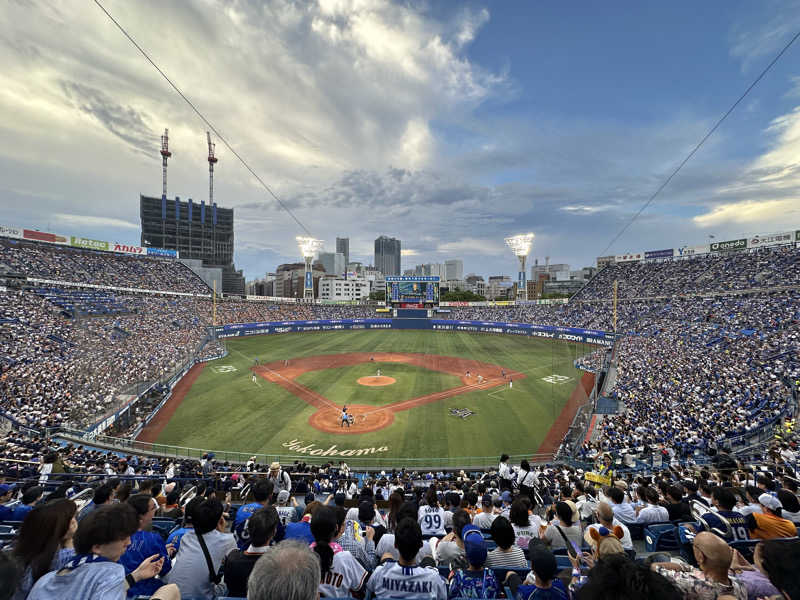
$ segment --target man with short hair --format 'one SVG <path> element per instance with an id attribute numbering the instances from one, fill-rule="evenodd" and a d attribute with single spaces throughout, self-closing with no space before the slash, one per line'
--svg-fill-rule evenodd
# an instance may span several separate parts
<path id="1" fill-rule="evenodd" d="M 481 505 L 482 509 L 480 513 L 476 514 L 473 520 L 473 524 L 480 529 L 487 529 L 491 528 L 491 524 L 498 515 L 494 513 L 492 496 L 488 494 L 483 494 L 481 501 Z"/>
<path id="2" fill-rule="evenodd" d="M 262 508 L 268 506 L 273 494 L 274 486 L 273 480 L 265 479 L 259 479 L 252 484 L 251 491 L 255 501 L 242 506 L 237 510 L 232 529 L 233 534 L 240 550 L 245 550 L 249 544 L 249 534 L 247 528 L 247 521 L 251 515 Z"/>
<path id="3" fill-rule="evenodd" d="M 697 531 L 705 531 L 707 526 L 709 531 L 721 537 L 727 542 L 745 540 L 749 539 L 747 524 L 744 515 L 735 510 L 736 498 L 730 488 L 719 486 L 712 489 L 712 504 L 717 510 L 704 513 L 701 518 Z M 684 527 L 693 529 L 693 527 L 684 525 Z"/>
<path id="4" fill-rule="evenodd" d="M 632 540 L 628 527 L 615 517 L 611 506 L 606 502 L 600 502 L 597 507 L 595 514 L 598 522 L 588 525 L 585 531 L 584 538 L 589 546 L 593 545 L 591 534 L 592 529 L 599 530 L 601 526 L 612 532 L 618 525 L 623 530 L 623 536 L 620 541 L 624 550 L 633 550 Z"/>
<path id="5" fill-rule="evenodd" d="M 162 578 L 171 570 L 172 566 L 170 556 L 174 555 L 174 548 L 165 546 L 164 542 L 160 535 L 149 530 L 158 505 L 151 494 L 135 494 L 127 499 L 127 503 L 136 511 L 138 519 L 138 529 L 131 537 L 129 546 L 118 562 L 125 567 L 126 573 L 132 573 L 147 557 L 158 555 L 163 561 L 163 566 L 159 573 Z M 128 596 L 147 595 L 153 594 L 165 582 L 154 577 L 139 581 L 128 590 Z"/>
<path id="6" fill-rule="evenodd" d="M 318 600 L 321 571 L 319 557 L 305 543 L 295 540 L 285 540 L 263 555 L 255 564 L 248 579 L 247 594 L 248 600 Z"/>
<path id="7" fill-rule="evenodd" d="M 611 507 L 615 517 L 619 522 L 631 523 L 636 520 L 636 515 L 634 507 L 631 503 L 625 502 L 625 493 L 618 487 L 609 487 L 606 494 L 611 501 L 612 502 Z"/>
<path id="8" fill-rule="evenodd" d="M 6 503 L 10 502 L 14 494 L 16 488 L 15 484 L 4 484 L 0 484 L 0 522 L 2 521 L 11 520 L 11 516 L 13 512 L 12 508 L 8 507 Z"/>
<path id="9" fill-rule="evenodd" d="M 419 524 L 411 516 L 401 519 L 395 531 L 395 546 L 399 553 L 399 561 L 389 560 L 376 568 L 369 580 L 367 586 L 373 597 L 381 597 L 446 600 L 447 596 L 446 586 L 435 567 L 421 567 L 414 562 L 418 552 L 422 547 L 422 534 Z"/>
<path id="10" fill-rule="evenodd" d="M 35 485 L 28 488 L 24 491 L 21 499 L 21 503 L 14 508 L 11 515 L 10 520 L 17 521 L 23 521 L 27 515 L 42 498 L 43 496 L 44 488 L 37 485 Z"/>
<path id="11" fill-rule="evenodd" d="M 210 599 L 214 597 L 214 588 L 212 584 L 211 573 L 216 577 L 225 556 L 237 546 L 232 534 L 224 533 L 225 521 L 223 514 L 223 506 L 217 499 L 206 499 L 192 506 L 192 521 L 194 529 L 186 532 L 183 537 L 175 561 L 175 566 L 168 576 L 169 583 L 176 583 L 184 597 L 206 598 Z M 209 556 L 211 563 L 210 567 L 205 554 Z M 219 583 L 218 579 L 212 583 Z"/>
<path id="12" fill-rule="evenodd" d="M 654 488 L 648 487 L 645 491 L 645 496 L 646 504 L 642 507 L 637 507 L 637 516 L 634 522 L 638 524 L 644 524 L 658 522 L 664 522 L 669 520 L 669 514 L 665 507 L 658 505 L 659 498 L 658 493 Z"/>
<path id="13" fill-rule="evenodd" d="M 279 515 L 274 507 L 266 507 L 255 512 L 248 520 L 248 528 L 250 535 L 250 544 L 246 550 L 242 551 L 237 548 L 229 553 L 225 558 L 223 568 L 224 580 L 228 590 L 227 595 L 231 597 L 245 597 L 247 593 L 247 581 L 255 564 L 269 549 L 269 545 L 275 534 L 279 520 Z"/>
<path id="14" fill-rule="evenodd" d="M 752 513 L 746 516 L 745 518 L 751 537 L 765 540 L 777 538 L 793 537 L 797 535 L 797 528 L 793 522 L 781 516 L 782 505 L 779 499 L 768 493 L 763 493 L 758 497 L 758 501 L 762 509 L 762 513 Z"/>
<path id="15" fill-rule="evenodd" d="M 77 519 L 79 522 L 94 510 L 103 505 L 113 502 L 113 488 L 107 483 L 101 485 L 94 489 L 92 500 L 84 506 L 78 514 Z"/>

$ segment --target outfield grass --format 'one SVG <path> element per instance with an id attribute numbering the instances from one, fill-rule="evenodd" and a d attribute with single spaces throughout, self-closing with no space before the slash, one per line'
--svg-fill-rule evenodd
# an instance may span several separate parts
<path id="1" fill-rule="evenodd" d="M 298 382 L 324 396 L 336 405 L 349 404 L 357 404 L 381 406 L 430 394 L 463 385 L 459 377 L 408 364 L 396 363 L 371 362 L 348 367 L 308 372 L 296 378 Z M 357 382 L 359 378 L 375 375 L 379 368 L 382 375 L 394 378 L 397 382 L 389 386 L 373 387 L 362 385 Z"/>
<path id="2" fill-rule="evenodd" d="M 264 454 L 296 454 L 288 445 L 291 441 L 302 441 L 304 447 L 315 444 L 310 450 L 336 445 L 338 450 L 388 447 L 386 452 L 369 453 L 371 457 L 394 459 L 406 458 L 499 456 L 501 452 L 515 454 L 534 453 L 577 384 L 581 373 L 573 367 L 573 359 L 594 349 L 585 345 L 534 338 L 457 332 L 363 330 L 359 331 L 300 333 L 246 337 L 224 341 L 229 351 L 228 357 L 209 363 L 161 434 L 157 443 L 196 448 Z M 261 363 L 344 352 L 419 352 L 435 355 L 462 357 L 494 364 L 527 374 L 527 378 L 514 381 L 513 389 L 505 387 L 466 393 L 449 399 L 397 413 L 392 426 L 372 433 L 346 435 L 326 434 L 308 425 L 308 418 L 316 410 L 280 386 L 259 378 L 256 385 L 251 380 L 251 370 L 256 356 Z M 375 365 L 358 365 L 350 368 L 313 372 L 300 376 L 300 382 L 323 394 L 347 394 L 364 366 L 368 375 L 375 374 Z M 456 377 L 395 363 L 386 366 L 385 375 L 405 374 L 397 382 L 411 390 L 406 398 L 422 395 L 413 390 L 452 386 L 441 378 Z M 466 419 L 450 416 L 450 408 L 468 408 L 477 414 Z M 351 402 L 366 404 L 371 390 L 362 389 Z M 542 380 L 553 375 L 570 378 L 559 384 Z M 380 389 L 381 394 L 396 386 Z"/>

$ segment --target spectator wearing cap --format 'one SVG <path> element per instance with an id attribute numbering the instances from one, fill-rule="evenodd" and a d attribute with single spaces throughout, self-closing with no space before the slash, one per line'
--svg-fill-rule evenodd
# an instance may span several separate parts
<path id="1" fill-rule="evenodd" d="M 298 520 L 297 507 L 297 502 L 293 496 L 290 496 L 289 490 L 281 490 L 278 494 L 277 499 L 276 508 L 281 524 L 285 525 L 291 522 L 295 522 Z"/>
<path id="2" fill-rule="evenodd" d="M 522 585 L 522 579 L 518 574 L 508 571 L 505 582 L 516 598 L 520 598 L 524 600 L 536 600 L 540 599 L 555 600 L 569 600 L 569 594 L 561 581 L 556 576 L 558 569 L 555 557 L 551 551 L 541 546 L 534 546 L 530 548 L 531 570 L 533 581 L 533 585 Z"/>
<path id="3" fill-rule="evenodd" d="M 502 502 L 502 507 L 500 513 L 508 519 L 510 515 L 510 510 L 513 499 L 512 493 L 509 490 L 501 491 L 500 498 Z"/>
<path id="4" fill-rule="evenodd" d="M 3 483 L 4 484 L 0 484 L 0 522 L 8 520 L 11 520 L 11 516 L 13 512 L 13 509 L 6 505 L 12 500 L 12 498 L 16 489 L 16 485 Z"/>
<path id="5" fill-rule="evenodd" d="M 762 509 L 761 513 L 753 513 L 746 515 L 745 520 L 751 537 L 765 540 L 779 538 L 793 537 L 797 535 L 797 528 L 793 522 L 782 517 L 782 505 L 779 499 L 768 493 L 764 493 L 757 497 Z"/>
<path id="6" fill-rule="evenodd" d="M 214 597 L 214 583 L 219 583 L 218 575 L 225 556 L 237 547 L 232 533 L 225 533 L 225 519 L 223 515 L 223 506 L 217 499 L 211 498 L 199 501 L 191 507 L 191 516 L 194 528 L 184 534 L 175 561 L 175 566 L 169 574 L 167 578 L 170 583 L 176 583 L 184 597 L 210 599 Z M 212 581 L 212 572 L 217 579 Z"/>
<path id="7" fill-rule="evenodd" d="M 492 568 L 509 568 L 514 569 L 527 567 L 527 561 L 523 549 L 515 544 L 515 533 L 512 525 L 505 517 L 499 515 L 493 521 L 490 529 L 492 540 L 497 544 L 497 548 L 489 552 L 487 556 L 486 566 Z"/>
<path id="8" fill-rule="evenodd" d="M 373 597 L 383 597 L 417 599 L 443 600 L 447 599 L 447 589 L 437 569 L 432 566 L 423 566 L 416 561 L 423 544 L 421 529 L 412 512 L 410 516 L 400 518 L 394 536 L 394 543 L 399 556 L 396 562 L 389 554 L 384 562 L 375 569 L 367 584 L 367 588 Z M 466 511 L 459 511 L 455 514 L 462 512 L 466 515 Z"/>
<path id="9" fill-rule="evenodd" d="M 269 470 L 268 479 L 273 482 L 275 492 L 277 493 L 284 490 L 291 492 L 291 479 L 289 473 L 281 468 L 280 462 L 274 461 L 276 462 L 271 463 Z"/>
<path id="10" fill-rule="evenodd" d="M 449 577 L 448 592 L 448 598 L 495 598 L 499 595 L 500 587 L 492 571 L 484 567 L 488 553 L 483 536 L 476 526 L 465 527 L 462 533 L 467 564 L 467 569 L 456 569 L 451 572 Z"/>
<path id="11" fill-rule="evenodd" d="M 701 532 L 694 538 L 693 551 L 699 570 L 683 563 L 652 563 L 651 569 L 672 580 L 683 592 L 687 600 L 702 600 L 708 598 L 713 599 L 723 595 L 731 596 L 737 600 L 748 600 L 746 586 L 735 577 L 730 576 L 729 572 L 733 558 L 733 551 L 723 539 L 709 532 Z"/>
<path id="12" fill-rule="evenodd" d="M 10 520 L 19 521 L 23 521 L 27 515 L 42 498 L 43 496 L 44 488 L 37 485 L 35 485 L 28 488 L 23 492 L 20 504 L 13 509 Z"/>
<path id="13" fill-rule="evenodd" d="M 246 550 L 242 551 L 237 548 L 228 553 L 223 564 L 223 577 L 228 590 L 227 594 L 231 597 L 245 597 L 247 593 L 247 582 L 255 563 L 270 549 L 269 545 L 276 532 L 279 519 L 279 515 L 274 507 L 268 507 L 257 510 L 249 519 L 247 525 L 250 536 L 250 544 Z"/>
<path id="14" fill-rule="evenodd" d="M 173 547 L 167 548 L 163 540 L 159 534 L 149 530 L 158 505 L 150 494 L 136 494 L 127 499 L 127 503 L 134 508 L 137 514 L 139 526 L 137 531 L 130 537 L 130 544 L 121 558 L 120 563 L 125 567 L 126 573 L 131 573 L 148 557 L 156 555 L 164 562 L 159 574 L 163 578 L 172 568 L 171 557 L 175 552 Z M 163 585 L 163 580 L 153 577 L 148 579 L 140 580 L 128 590 L 128 596 L 150 595 Z"/>
<path id="15" fill-rule="evenodd" d="M 493 500 L 491 494 L 483 494 L 481 501 L 481 510 L 473 519 L 473 524 L 482 530 L 489 529 L 498 515 L 493 512 Z"/>
<path id="16" fill-rule="evenodd" d="M 75 556 L 63 569 L 46 573 L 36 582 L 26 600 L 50 600 L 54 598 L 73 599 L 95 598 L 123 600 L 129 587 L 140 581 L 153 578 L 163 567 L 163 559 L 155 555 L 147 557 L 135 570 L 126 574 L 124 566 L 118 563 L 130 542 L 130 536 L 138 530 L 139 520 L 135 509 L 126 503 L 99 507 L 80 522 L 74 538 Z M 152 598 L 167 600 L 177 600 L 181 598 L 177 586 L 162 586 Z"/>

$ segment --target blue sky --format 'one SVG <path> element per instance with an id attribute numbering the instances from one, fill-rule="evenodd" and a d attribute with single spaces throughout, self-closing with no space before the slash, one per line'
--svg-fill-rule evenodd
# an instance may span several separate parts
<path id="1" fill-rule="evenodd" d="M 403 239 L 404 267 L 462 257 L 466 272 L 513 274 L 516 261 L 502 245 L 503 236 L 524 231 L 537 233 L 531 256 L 587 266 L 800 26 L 800 2 L 455 3 L 324 0 L 317 2 L 108 2 L 106 6 L 210 118 L 315 235 L 333 245 L 336 236 L 350 236 L 352 257 L 371 263 L 372 240 L 383 233 Z M 165 126 L 171 130 L 170 196 L 206 198 L 205 128 L 94 6 L 65 1 L 46 6 L 12 3 L 0 17 L 0 42 L 7 67 L 0 75 L 0 111 L 15 118 L 0 122 L 0 222 L 129 243 L 138 241 L 138 193 L 160 194 L 159 137 Z M 793 46 L 658 199 L 611 249 L 611 253 L 672 247 L 676 245 L 800 227 L 800 169 L 800 47 Z M 251 279 L 297 258 L 293 237 L 301 232 L 219 142 L 215 193 L 222 205 L 236 208 L 236 264 Z"/>

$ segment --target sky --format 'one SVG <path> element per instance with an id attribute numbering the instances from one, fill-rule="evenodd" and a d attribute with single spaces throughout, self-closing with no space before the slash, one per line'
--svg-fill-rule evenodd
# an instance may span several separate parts
<path id="1" fill-rule="evenodd" d="M 314 236 L 333 252 L 336 237 L 350 237 L 350 259 L 372 264 L 373 239 L 385 234 L 402 240 L 404 268 L 461 257 L 465 273 L 515 274 L 516 260 L 502 239 L 528 230 L 536 235 L 529 259 L 589 266 L 695 145 L 800 28 L 800 1 L 490 2 L 339 0 L 254 2 L 203 0 L 180 2 L 100 0 Z M 160 135 L 170 130 L 169 196 L 208 200 L 207 127 L 93 2 L 10 0 L 0 12 L 0 141 L 0 223 L 135 245 L 140 241 L 138 194 L 161 195 Z M 800 228 L 800 42 L 796 42 L 712 137 L 606 254 L 665 248 Z M 214 194 L 219 206 L 235 208 L 235 262 L 250 280 L 300 258 L 294 237 L 305 233 L 218 139 Z"/>

